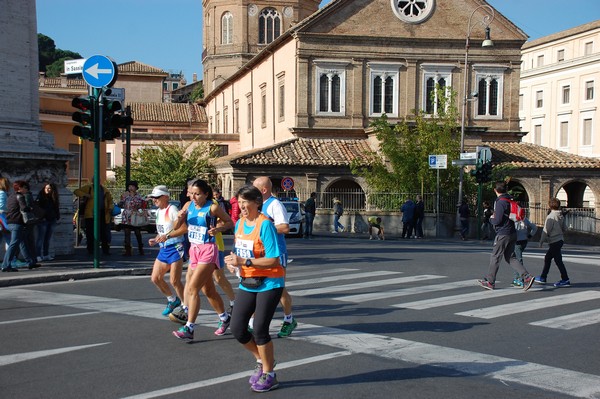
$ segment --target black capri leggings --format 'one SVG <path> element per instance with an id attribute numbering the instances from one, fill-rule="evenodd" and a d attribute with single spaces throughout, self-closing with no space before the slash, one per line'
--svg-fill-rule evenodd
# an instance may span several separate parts
<path id="1" fill-rule="evenodd" d="M 269 327 L 279 302 L 284 288 L 277 288 L 268 291 L 255 293 L 239 289 L 236 295 L 235 305 L 233 309 L 232 318 L 230 328 L 235 338 L 242 344 L 246 344 L 251 340 L 253 335 L 257 345 L 264 345 L 271 341 L 269 331 Z M 253 334 L 248 331 L 248 322 L 254 313 Z"/>

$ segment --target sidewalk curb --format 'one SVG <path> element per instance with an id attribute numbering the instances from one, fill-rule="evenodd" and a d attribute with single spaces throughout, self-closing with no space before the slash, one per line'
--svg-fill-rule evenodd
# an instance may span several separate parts
<path id="1" fill-rule="evenodd" d="M 67 270 L 50 273 L 29 275 L 23 276 L 24 275 L 0 279 L 0 287 L 11 287 L 24 285 L 46 283 L 53 282 L 72 281 L 106 277 L 123 276 L 128 276 L 151 275 L 152 271 L 152 267 L 122 268 L 102 267 L 97 269 L 74 270 Z M 24 273 L 23 271 L 16 274 Z"/>

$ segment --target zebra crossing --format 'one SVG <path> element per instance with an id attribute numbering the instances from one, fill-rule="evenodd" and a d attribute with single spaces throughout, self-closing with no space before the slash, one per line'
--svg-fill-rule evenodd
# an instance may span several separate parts
<path id="1" fill-rule="evenodd" d="M 481 290 L 475 283 L 475 279 L 468 281 L 449 281 L 450 277 L 442 275 L 420 274 L 407 276 L 402 271 L 375 271 L 365 273 L 362 269 L 333 268 L 319 271 L 319 277 L 314 277 L 314 272 L 292 272 L 287 276 L 286 285 L 292 297 L 315 297 L 325 294 L 337 294 L 327 299 L 348 303 L 363 304 L 369 302 L 378 302 L 379 307 L 383 301 L 399 301 L 386 306 L 400 309 L 423 310 L 460 305 L 467 308 L 453 314 L 460 316 L 488 320 L 543 309 L 553 308 L 558 312 L 565 311 L 565 305 L 596 301 L 600 304 L 600 290 L 587 289 L 579 291 L 572 288 L 560 290 L 553 295 L 533 299 L 520 289 L 507 288 L 488 291 Z M 568 330 L 600 323 L 600 307 L 596 309 L 539 320 L 530 321 L 528 325 L 555 329 Z M 504 297 L 516 298 L 507 304 L 483 306 L 488 301 Z M 429 295 L 428 299 L 410 300 L 410 296 Z M 411 285 L 404 288 L 387 288 L 391 285 Z M 545 290 L 545 288 L 537 286 L 529 292 Z M 442 281 L 435 284 L 426 284 L 433 280 Z M 350 280 L 360 282 L 346 283 Z"/>

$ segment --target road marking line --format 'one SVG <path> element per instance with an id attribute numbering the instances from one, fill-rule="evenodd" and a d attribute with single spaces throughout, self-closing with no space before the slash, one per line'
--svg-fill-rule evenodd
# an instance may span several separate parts
<path id="1" fill-rule="evenodd" d="M 341 281 L 344 280 L 351 280 L 357 278 L 364 278 L 386 276 L 400 274 L 403 272 L 379 271 L 375 272 L 368 272 L 352 274 L 348 274 L 346 273 L 334 276 L 324 277 L 315 277 L 315 275 L 320 275 L 320 272 L 314 273 L 313 271 L 312 278 L 308 279 L 301 280 L 295 281 L 295 274 L 291 276 L 294 278 L 293 282 L 286 278 L 286 287 L 289 287 L 302 285 Z"/>
<path id="2" fill-rule="evenodd" d="M 100 346 L 110 344 L 110 342 L 104 342 L 106 343 L 101 343 L 69 347 L 60 348 L 48 350 L 44 350 L 25 353 L 19 353 L 8 355 L 4 355 L 0 356 L 0 366 L 4 366 L 16 363 L 59 354 Z"/>
<path id="3" fill-rule="evenodd" d="M 385 299 L 397 297 L 413 295 L 434 292 L 457 289 L 457 288 L 472 287 L 473 283 L 469 281 L 458 281 L 456 282 L 450 282 L 441 284 L 429 285 L 393 290 L 369 293 L 344 296 L 332 298 L 334 300 L 357 303 L 362 303 L 368 301 Z"/>
<path id="4" fill-rule="evenodd" d="M 92 312 L 75 313 L 71 314 L 59 315 L 33 318 L 4 321 L 0 322 L 0 325 L 9 324 L 19 323 L 24 322 L 36 322 L 42 320 L 70 317 L 76 317 L 97 314 L 102 313 L 98 311 L 94 311 Z"/>
<path id="5" fill-rule="evenodd" d="M 127 397 L 121 399 L 146 399 L 175 394 L 213 385 L 225 383 L 242 378 L 248 378 L 252 372 L 250 369 L 245 371 L 223 376 L 209 379 L 188 384 L 174 386 L 174 387 L 143 393 Z M 278 363 L 276 367 L 276 371 L 303 365 L 324 361 L 354 354 L 352 351 L 341 351 L 327 354 L 282 363 Z"/>
<path id="6" fill-rule="evenodd" d="M 382 280 L 370 281 L 344 285 L 336 285 L 318 288 L 294 291 L 290 292 L 290 296 L 307 296 L 344 291 L 351 291 L 359 289 L 374 287 L 381 287 L 387 285 L 406 283 L 434 279 L 445 278 L 445 276 L 433 275 L 416 275 L 418 276 L 413 276 L 397 278 L 393 278 Z"/>
<path id="7" fill-rule="evenodd" d="M 348 273 L 361 270 L 359 269 L 341 268 L 327 269 L 319 268 L 316 273 L 314 269 L 309 271 L 299 272 L 297 267 L 293 267 L 288 270 L 286 277 L 291 277 L 295 278 L 300 277 L 314 277 L 317 273 L 318 275 L 333 274 L 337 274 Z M 293 273 L 288 271 L 293 270 Z"/>
<path id="8" fill-rule="evenodd" d="M 512 315 L 516 313 L 527 312 L 566 304 L 570 304 L 600 298 L 600 291 L 585 291 L 569 294 L 559 295 L 551 297 L 547 297 L 514 303 L 483 308 L 456 313 L 458 315 L 486 319 L 490 319 L 505 316 Z"/>
<path id="9" fill-rule="evenodd" d="M 529 323 L 531 325 L 565 330 L 569 330 L 573 329 L 598 323 L 600 323 L 600 309 L 596 309 L 563 316 Z"/>
<path id="10" fill-rule="evenodd" d="M 285 339 L 298 340 L 347 350 L 356 353 L 366 354 L 422 365 L 453 370 L 472 375 L 481 376 L 503 381 L 508 381 L 545 390 L 583 398 L 600 398 L 600 376 L 514 359 L 423 343 L 385 336 L 311 325 L 302 323 L 295 331 L 293 335 Z"/>
<path id="11" fill-rule="evenodd" d="M 410 363 L 454 370 L 473 375 L 488 377 L 502 381 L 509 381 L 567 395 L 587 398 L 600 397 L 600 376 L 513 359 L 412 341 L 381 335 L 363 333 L 302 323 L 288 339 L 297 340 L 342 349 L 349 352 L 366 354 L 399 360 Z M 2 289 L 0 293 L 0 298 L 8 298 L 19 301 L 50 304 L 54 305 L 58 303 L 63 306 L 92 308 L 94 306 L 100 311 L 107 311 L 106 305 L 115 302 L 146 309 L 137 313 L 140 317 L 149 317 L 157 319 L 165 319 L 156 308 L 156 304 L 149 304 L 139 301 L 126 301 L 117 299 L 68 294 L 60 294 L 23 289 Z M 205 317 L 215 317 L 214 312 L 202 311 L 199 317 L 203 322 Z M 110 312 L 117 312 L 117 307 L 110 307 Z M 247 377 L 249 372 L 244 372 L 242 376 L 234 378 Z M 341 356 L 345 356 L 346 352 L 337 352 Z"/>
<path id="12" fill-rule="evenodd" d="M 394 307 L 401 308 L 405 308 L 417 310 L 421 310 L 469 302 L 495 298 L 517 294 L 522 294 L 523 290 L 511 289 L 501 289 L 503 290 L 484 291 L 472 292 L 472 293 L 449 296 L 398 304 L 392 305 Z"/>

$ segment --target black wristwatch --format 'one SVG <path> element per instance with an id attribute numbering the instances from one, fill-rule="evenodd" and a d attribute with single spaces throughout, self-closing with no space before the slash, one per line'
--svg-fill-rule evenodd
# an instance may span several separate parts
<path id="1" fill-rule="evenodd" d="M 249 258 L 245 260 L 245 266 L 248 267 L 252 266 L 252 260 Z"/>

